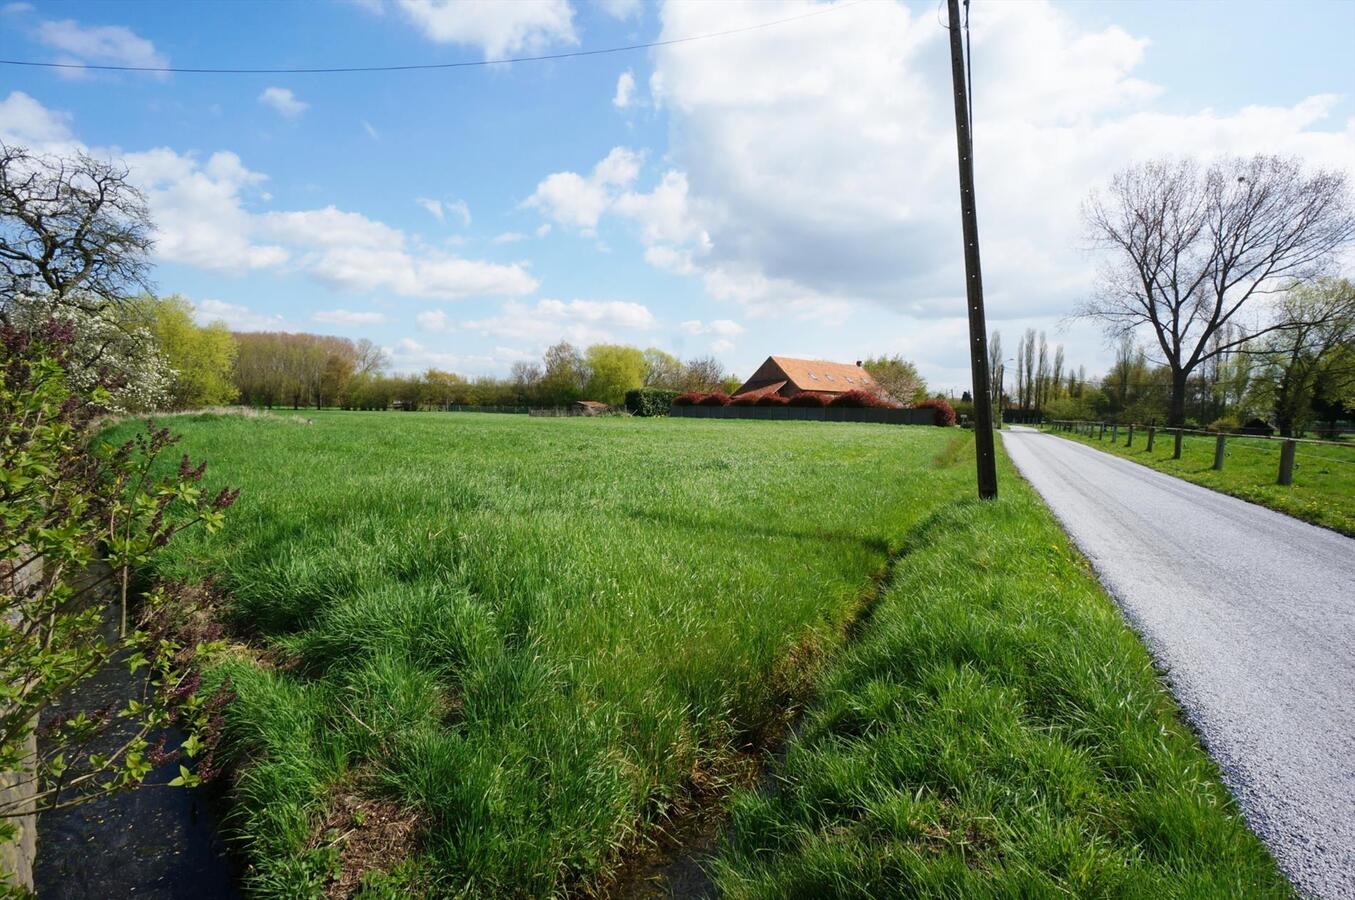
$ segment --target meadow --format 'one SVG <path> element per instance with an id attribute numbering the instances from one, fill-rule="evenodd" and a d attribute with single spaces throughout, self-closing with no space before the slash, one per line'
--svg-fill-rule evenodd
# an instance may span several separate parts
<path id="1" fill-rule="evenodd" d="M 541 896 L 618 891 L 617 874 L 695 807 L 733 803 L 728 840 L 714 874 L 730 897 L 871 893 L 904 871 L 938 895 L 955 896 L 956 886 L 1103 888 L 1142 874 L 1152 884 L 1222 885 L 1261 895 L 1285 891 L 1263 847 L 1246 829 L 1137 642 L 1037 500 L 1007 466 L 999 504 L 973 503 L 972 443 L 957 429 L 787 422 L 535 418 L 473 414 L 331 413 L 294 417 L 187 416 L 172 420 L 187 453 L 209 459 L 208 481 L 244 489 L 222 532 L 181 541 L 155 565 L 159 576 L 211 583 L 238 644 L 209 674 L 234 688 L 226 730 L 233 763 L 231 831 L 251 894 L 273 897 L 343 895 L 363 886 L 369 896 Z M 768 759 L 781 792 L 749 783 L 758 759 Z M 786 727 L 807 703 L 811 711 L 779 753 Z"/>
<path id="2" fill-rule="evenodd" d="M 1215 437 L 1204 435 L 1182 435 L 1182 458 L 1173 460 L 1174 436 L 1165 429 L 1157 431 L 1152 452 L 1146 449 L 1146 430 L 1136 427 L 1133 446 L 1129 446 L 1126 428 L 1121 427 L 1115 442 L 1108 427 L 1104 436 L 1060 431 L 1059 436 L 1089 444 L 1166 473 L 1355 537 L 1355 445 L 1345 446 L 1303 443 L 1297 445 L 1292 485 L 1277 485 L 1281 441 L 1231 437 L 1226 441 L 1224 469 L 1214 471 Z"/>

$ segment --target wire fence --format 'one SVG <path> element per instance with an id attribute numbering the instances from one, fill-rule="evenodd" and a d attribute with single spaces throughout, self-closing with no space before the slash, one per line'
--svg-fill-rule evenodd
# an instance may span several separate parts
<path id="1" fill-rule="evenodd" d="M 1213 470 L 1224 471 L 1229 450 L 1239 449 L 1276 457 L 1276 484 L 1292 485 L 1296 459 L 1302 446 L 1304 462 L 1318 462 L 1355 466 L 1355 442 L 1350 442 L 1157 426 L 1134 423 L 1124 424 L 1082 420 L 1052 420 L 1045 423 L 1047 430 L 1069 433 L 1130 448 L 1135 447 L 1136 439 L 1145 452 L 1152 452 L 1158 440 L 1167 439 L 1172 442 L 1172 459 L 1180 459 L 1187 440 L 1194 444 L 1202 443 L 1199 438 L 1211 438 L 1214 443 Z"/>

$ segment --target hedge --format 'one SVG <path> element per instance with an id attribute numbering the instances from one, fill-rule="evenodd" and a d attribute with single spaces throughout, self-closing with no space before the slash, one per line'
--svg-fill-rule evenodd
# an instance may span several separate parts
<path id="1" fill-rule="evenodd" d="M 628 390 L 625 396 L 625 406 L 632 415 L 648 417 L 668 415 L 670 408 L 681 392 L 668 389 L 650 387 Z"/>
<path id="2" fill-rule="evenodd" d="M 956 413 L 947 400 L 938 397 L 915 404 L 914 409 L 932 409 L 934 413 L 934 422 L 935 426 L 948 427 L 956 424 Z"/>

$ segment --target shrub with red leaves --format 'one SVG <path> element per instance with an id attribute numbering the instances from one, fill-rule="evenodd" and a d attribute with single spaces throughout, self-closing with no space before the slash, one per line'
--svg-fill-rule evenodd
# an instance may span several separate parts
<path id="1" fill-rule="evenodd" d="M 756 405 L 762 407 L 767 407 L 786 406 L 789 402 L 789 398 L 773 393 L 766 394 L 758 398 Z"/>
<path id="2" fill-rule="evenodd" d="M 788 402 L 790 406 L 820 408 L 824 407 L 828 405 L 828 398 L 820 394 L 809 392 L 800 392 L 791 397 Z"/>
<path id="3" fill-rule="evenodd" d="M 729 404 L 730 400 L 729 396 L 722 392 L 717 391 L 706 395 L 696 403 L 696 405 L 705 406 L 724 406 Z"/>
<path id="4" fill-rule="evenodd" d="M 750 393 L 737 396 L 731 399 L 729 405 L 736 406 L 755 406 L 760 398 L 758 395 Z"/>
<path id="5" fill-rule="evenodd" d="M 827 404 L 832 407 L 845 408 L 881 408 L 886 405 L 875 395 L 867 391 L 859 389 L 855 389 L 840 394 L 834 397 Z"/>
<path id="6" fill-rule="evenodd" d="M 954 408 L 944 399 L 939 397 L 920 402 L 913 407 L 917 409 L 932 409 L 934 413 L 933 425 L 943 427 L 955 426 L 956 421 L 956 414 Z"/>
<path id="7" fill-rule="evenodd" d="M 698 405 L 700 401 L 704 399 L 706 395 L 701 392 L 689 392 L 678 395 L 673 401 L 673 405 L 684 406 Z"/>

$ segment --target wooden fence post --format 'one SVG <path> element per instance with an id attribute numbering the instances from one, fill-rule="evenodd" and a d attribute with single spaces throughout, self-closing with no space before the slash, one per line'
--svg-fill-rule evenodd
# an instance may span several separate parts
<path id="1" fill-rule="evenodd" d="M 1147 432 L 1147 436 L 1145 452 L 1151 453 L 1154 444 L 1155 434 L 1155 426 L 1149 425 Z"/>
<path id="2" fill-rule="evenodd" d="M 1134 427 L 1132 423 L 1128 425 L 1128 433 L 1126 447 L 1132 447 Z"/>
<path id="3" fill-rule="evenodd" d="M 1183 429 L 1177 428 L 1175 433 L 1173 459 L 1181 459 L 1183 435 Z"/>
<path id="4" fill-rule="evenodd" d="M 1292 485 L 1296 442 L 1292 440 L 1285 440 L 1281 449 L 1279 474 L 1277 484 L 1286 486 Z"/>
<path id="5" fill-rule="evenodd" d="M 1114 423 L 1112 427 L 1112 433 L 1111 440 L 1112 444 L 1118 443 L 1118 423 Z"/>
<path id="6" fill-rule="evenodd" d="M 1217 435 L 1214 460 L 1213 469 L 1222 471 L 1225 457 L 1225 446 L 1226 436 L 1222 432 Z"/>
<path id="7" fill-rule="evenodd" d="M 1101 422 L 1100 425 L 1098 440 L 1104 440 L 1105 434 L 1105 428 L 1106 426 L 1104 422 Z"/>

